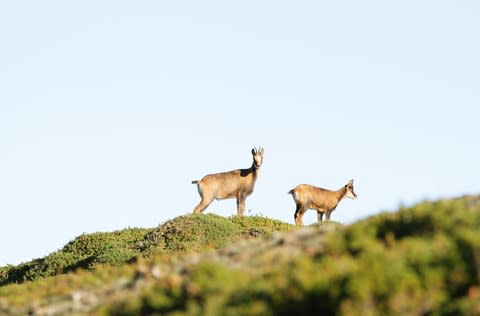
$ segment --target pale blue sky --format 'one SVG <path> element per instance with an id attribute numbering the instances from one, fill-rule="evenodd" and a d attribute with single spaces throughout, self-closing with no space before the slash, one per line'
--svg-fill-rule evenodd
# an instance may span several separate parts
<path id="1" fill-rule="evenodd" d="M 254 192 L 247 200 L 245 210 L 293 223 L 294 202 L 286 192 L 301 182 L 337 190 L 353 177 L 359 199 L 342 201 L 331 219 L 346 223 L 417 201 L 480 192 L 478 167 L 480 152 L 478 145 L 480 109 L 480 5 L 478 1 L 235 1 L 228 1 L 2 1 L 0 9 L 0 265 L 19 263 L 49 254 L 84 232 L 110 231 L 131 227 L 153 227 L 174 217 L 191 212 L 200 199 L 192 181 L 206 174 L 251 166 L 250 148 L 261 145 L 265 148 L 264 164 Z M 224 216 L 235 214 L 235 200 L 215 202 L 206 210 Z M 305 215 L 306 224 L 316 222 L 314 210 Z"/>

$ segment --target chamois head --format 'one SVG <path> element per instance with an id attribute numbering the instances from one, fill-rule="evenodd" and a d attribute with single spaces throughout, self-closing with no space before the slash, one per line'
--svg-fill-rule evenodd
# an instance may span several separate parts
<path id="1" fill-rule="evenodd" d="M 264 150 L 262 147 L 257 148 L 253 148 L 251 152 L 253 157 L 253 164 L 255 168 L 256 169 L 260 168 L 263 162 L 263 158 Z"/>
<path id="2" fill-rule="evenodd" d="M 346 195 L 345 195 L 347 198 L 354 199 L 357 197 L 357 194 L 354 192 L 353 179 L 349 181 L 348 184 L 345 185 L 346 193 Z"/>

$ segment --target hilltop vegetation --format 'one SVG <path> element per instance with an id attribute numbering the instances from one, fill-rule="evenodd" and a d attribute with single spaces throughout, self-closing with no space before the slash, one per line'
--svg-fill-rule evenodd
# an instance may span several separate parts
<path id="1" fill-rule="evenodd" d="M 19 265 L 0 268 L 0 286 L 12 283 L 19 283 L 71 272 L 81 269 L 93 270 L 100 265 L 118 265 L 134 262 L 140 258 L 148 258 L 156 255 L 170 253 L 174 251 L 198 251 L 218 248 L 237 238 L 257 237 L 273 231 L 291 229 L 292 225 L 258 216 L 240 218 L 236 217 L 226 218 L 213 214 L 201 215 L 180 216 L 155 228 L 149 229 L 132 228 L 110 233 L 103 233 L 83 234 L 70 242 L 60 250 L 53 253 L 44 258 L 34 260 Z"/>
<path id="2" fill-rule="evenodd" d="M 78 263 L 95 253 L 83 270 L 60 269 L 61 275 L 46 277 L 42 275 L 22 284 L 7 284 L 0 288 L 0 314 L 22 315 L 28 313 L 43 315 L 69 313 L 107 315 L 307 315 L 311 314 L 342 315 L 480 315 L 480 196 L 471 196 L 458 199 L 421 203 L 409 208 L 403 208 L 393 213 L 383 213 L 347 226 L 329 224 L 293 229 L 290 225 L 264 218 L 224 218 L 213 215 L 190 215 L 174 219 L 152 230 L 128 230 L 105 235 L 84 235 L 74 240 L 58 253 L 78 253 Z M 101 237 L 119 251 L 111 252 L 104 250 L 95 252 L 96 247 L 73 247 L 80 240 Z M 4 281 L 7 271 L 18 271 L 19 267 L 1 268 Z"/>

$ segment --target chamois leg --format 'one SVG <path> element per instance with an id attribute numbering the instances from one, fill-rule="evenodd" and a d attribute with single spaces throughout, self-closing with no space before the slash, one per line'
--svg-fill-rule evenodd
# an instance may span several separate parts
<path id="1" fill-rule="evenodd" d="M 303 215 L 307 209 L 304 207 L 299 203 L 296 204 L 296 209 L 294 217 L 296 225 L 303 225 Z"/>
<path id="2" fill-rule="evenodd" d="M 245 204 L 246 196 L 240 195 L 237 198 L 237 216 L 243 216 L 244 214 Z"/>
<path id="3" fill-rule="evenodd" d="M 197 189 L 199 194 L 201 198 L 201 200 L 198 205 L 194 208 L 193 212 L 196 213 L 203 213 L 203 212 L 211 203 L 214 199 L 215 198 L 210 195 L 212 194 L 204 194 L 204 191 L 202 185 L 197 181 L 192 183 L 197 183 Z"/>
<path id="4" fill-rule="evenodd" d="M 211 203 L 211 202 L 215 199 L 211 198 L 208 199 L 202 196 L 201 199 L 200 203 L 195 207 L 193 212 L 196 213 L 203 213 L 203 212 Z"/>
<path id="5" fill-rule="evenodd" d="M 331 212 L 326 212 L 326 220 L 328 220 L 329 222 L 330 218 Z"/>
<path id="6" fill-rule="evenodd" d="M 318 223 L 321 223 L 323 219 L 323 212 L 317 211 L 317 219 Z"/>

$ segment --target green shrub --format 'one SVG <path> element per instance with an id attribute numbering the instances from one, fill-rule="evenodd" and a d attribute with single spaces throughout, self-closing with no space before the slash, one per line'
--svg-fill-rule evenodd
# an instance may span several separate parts
<path id="1" fill-rule="evenodd" d="M 9 266 L 2 268 L 2 272 L 0 275 L 0 286 L 11 283 L 20 283 L 26 281 L 36 280 L 40 278 L 62 274 L 79 269 L 93 269 L 100 264 L 120 265 L 142 255 L 136 248 L 137 241 L 140 241 L 149 230 L 135 228 L 109 233 L 104 233 L 84 234 L 76 238 L 61 249 L 41 259 L 35 259 L 29 262 L 23 263 L 17 266 Z"/>
<path id="2" fill-rule="evenodd" d="M 224 245 L 232 235 L 238 233 L 238 228 L 229 219 L 213 214 L 190 214 L 192 215 L 181 216 L 168 221 L 145 236 L 141 249 L 145 251 L 155 249 L 172 251 L 183 250 L 194 250 L 196 251 L 207 248 L 216 248 Z"/>

